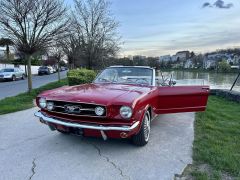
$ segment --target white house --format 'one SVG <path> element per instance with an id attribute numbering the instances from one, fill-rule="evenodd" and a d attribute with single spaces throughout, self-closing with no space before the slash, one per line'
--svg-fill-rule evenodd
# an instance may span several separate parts
<path id="1" fill-rule="evenodd" d="M 236 65 L 240 65 L 240 56 L 238 55 L 234 55 L 233 58 L 233 64 Z"/>
<path id="2" fill-rule="evenodd" d="M 175 55 L 174 54 L 171 58 L 172 62 L 178 61 L 177 60 L 178 57 Z"/>
<path id="3" fill-rule="evenodd" d="M 208 69 L 215 68 L 217 64 L 218 63 L 214 60 L 210 59 L 206 59 L 205 61 L 204 59 L 203 65 L 204 69 Z"/>
<path id="4" fill-rule="evenodd" d="M 171 55 L 163 55 L 165 56 L 160 56 L 159 58 L 159 62 L 167 62 L 171 61 Z"/>
<path id="5" fill-rule="evenodd" d="M 187 59 L 187 60 L 184 65 L 184 68 L 188 69 L 189 68 L 194 68 L 194 65 L 192 59 Z"/>

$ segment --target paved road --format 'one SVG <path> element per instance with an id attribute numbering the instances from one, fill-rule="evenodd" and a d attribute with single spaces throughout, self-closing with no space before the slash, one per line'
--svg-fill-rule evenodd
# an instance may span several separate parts
<path id="1" fill-rule="evenodd" d="M 187 113 L 167 115 L 163 115 L 153 121 L 150 142 L 144 147 L 136 147 L 127 141 L 119 140 L 110 140 L 106 141 L 96 138 L 84 138 L 68 135 L 63 135 L 55 131 L 50 131 L 47 126 L 40 123 L 37 118 L 33 117 L 33 113 L 38 109 L 34 108 L 24 111 L 0 116 L 0 170 L 1 180 L 13 180 L 11 179 L 25 180 L 29 179 L 42 180 L 48 179 L 55 180 L 67 179 L 80 180 L 113 180 L 127 179 L 136 180 L 146 180 L 150 179 L 167 180 L 173 179 L 174 174 L 180 174 L 186 165 L 192 162 L 191 153 L 192 155 L 192 143 L 194 135 L 193 131 L 194 113 Z"/>
<path id="2" fill-rule="evenodd" d="M 27 83 L 27 79 L 23 80 L 19 80 L 12 82 L 14 81 L 4 82 L 0 82 L 0 99 L 2 99 L 6 97 L 14 96 L 20 93 L 25 92 L 27 91 L 28 87 Z M 42 76 L 33 76 L 32 80 L 33 82 L 33 88 L 36 88 L 46 84 L 50 82 L 57 81 L 57 73 L 54 74 Z M 66 76 L 66 71 L 62 71 L 64 72 L 61 72 L 61 78 L 65 78 Z"/>

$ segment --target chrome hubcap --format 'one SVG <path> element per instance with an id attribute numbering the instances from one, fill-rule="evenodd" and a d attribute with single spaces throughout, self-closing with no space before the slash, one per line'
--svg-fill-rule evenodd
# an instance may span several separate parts
<path id="1" fill-rule="evenodd" d="M 144 135 L 145 141 L 148 141 L 150 133 L 150 119 L 148 115 L 145 115 L 144 122 Z"/>

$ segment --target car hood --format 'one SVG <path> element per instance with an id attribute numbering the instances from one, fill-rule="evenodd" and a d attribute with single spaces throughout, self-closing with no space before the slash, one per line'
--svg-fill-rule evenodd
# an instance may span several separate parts
<path id="1" fill-rule="evenodd" d="M 0 75 L 12 75 L 14 73 L 12 72 L 0 72 Z"/>
<path id="2" fill-rule="evenodd" d="M 147 87 L 134 85 L 112 84 L 83 84 L 85 85 L 71 86 L 67 86 L 60 88 L 54 90 L 46 91 L 39 95 L 41 97 L 45 97 L 50 100 L 66 101 L 73 102 L 79 102 L 99 104 L 104 105 L 108 105 L 112 104 L 117 105 L 131 105 L 134 101 L 148 93 L 151 89 L 151 87 Z"/>

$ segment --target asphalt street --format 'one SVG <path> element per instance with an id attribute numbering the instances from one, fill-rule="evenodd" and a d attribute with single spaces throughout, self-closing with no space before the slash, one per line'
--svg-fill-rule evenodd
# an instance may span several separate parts
<path id="1" fill-rule="evenodd" d="M 64 135 L 54 131 L 50 131 L 46 125 L 41 124 L 33 114 L 38 108 L 34 108 L 28 110 L 0 116 L 0 180 L 25 180 L 29 179 L 42 180 L 54 179 L 63 180 L 69 179 L 94 180 L 116 180 L 120 179 L 143 180 L 151 179 L 156 180 L 172 180 L 175 174 L 180 174 L 187 164 L 192 163 L 192 144 L 194 137 L 193 123 L 194 121 L 194 113 L 186 113 L 166 115 L 161 115 L 152 122 L 150 141 L 145 147 L 137 147 L 125 140 L 110 140 L 104 141 L 100 138 L 91 138 L 68 135 Z"/>
<path id="2" fill-rule="evenodd" d="M 28 88 L 27 81 L 27 79 L 23 80 L 11 81 L 4 81 L 0 82 L 0 99 L 2 99 L 6 97 L 14 96 L 20 93 L 26 92 Z M 55 74 L 40 76 L 33 76 L 32 79 L 33 84 L 33 88 L 37 88 L 48 83 L 55 81 L 57 81 L 57 73 L 53 73 Z M 67 71 L 63 71 L 62 73 L 61 71 L 61 78 L 65 78 L 66 76 Z"/>

